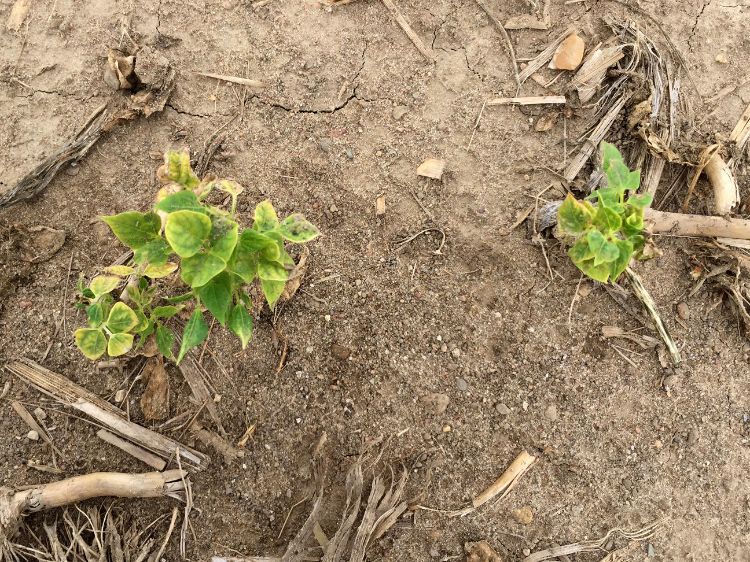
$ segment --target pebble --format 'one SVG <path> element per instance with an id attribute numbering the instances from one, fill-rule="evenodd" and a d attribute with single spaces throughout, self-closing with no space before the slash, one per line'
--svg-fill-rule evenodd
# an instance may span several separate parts
<path id="1" fill-rule="evenodd" d="M 331 352 L 333 356 L 340 360 L 347 360 L 350 356 L 352 352 L 350 349 L 344 346 L 334 343 L 331 347 Z"/>
<path id="2" fill-rule="evenodd" d="M 468 390 L 468 383 L 465 379 L 461 378 L 458 378 L 456 382 L 458 390 L 464 392 Z"/>
<path id="3" fill-rule="evenodd" d="M 115 403 L 119 403 L 123 402 L 126 396 L 126 391 L 123 389 L 116 391 L 114 398 Z"/>
<path id="4" fill-rule="evenodd" d="M 519 523 L 523 525 L 529 525 L 533 520 L 533 513 L 532 509 L 528 506 L 523 506 L 523 507 L 513 510 L 512 515 L 515 520 Z"/>
<path id="5" fill-rule="evenodd" d="M 555 405 L 549 405 L 545 410 L 544 414 L 545 418 L 552 422 L 556 421 L 558 418 L 558 414 L 557 409 Z"/>
<path id="6" fill-rule="evenodd" d="M 728 64 L 729 60 L 726 54 L 722 52 L 720 52 L 716 55 L 715 60 L 716 62 L 722 64 Z"/>
<path id="7" fill-rule="evenodd" d="M 353 160 L 354 158 L 354 153 L 352 149 L 350 148 L 346 148 L 345 150 L 345 154 L 346 156 L 349 160 Z"/>
<path id="8" fill-rule="evenodd" d="M 405 106 L 397 106 L 393 108 L 392 113 L 392 117 L 396 120 L 400 120 L 405 116 L 409 109 Z"/>
<path id="9" fill-rule="evenodd" d="M 449 395 L 438 393 L 432 393 L 421 397 L 420 401 L 426 405 L 432 408 L 433 413 L 437 415 L 442 415 L 446 411 L 450 401 Z"/>
<path id="10" fill-rule="evenodd" d="M 677 306 L 677 312 L 679 317 L 683 320 L 689 320 L 690 315 L 690 311 L 688 305 L 684 302 L 680 302 Z"/>
<path id="11" fill-rule="evenodd" d="M 452 429 L 451 425 L 447 424 L 442 427 L 442 432 L 445 433 L 449 433 L 453 430 Z"/>
<path id="12" fill-rule="evenodd" d="M 36 407 L 33 412 L 36 418 L 41 421 L 45 420 L 47 418 L 47 414 L 46 413 L 41 407 Z"/>
<path id="13" fill-rule="evenodd" d="M 467 555 L 465 560 L 468 562 L 501 562 L 502 559 L 486 541 L 478 541 L 480 542 L 469 543 L 465 543 L 464 548 Z"/>
<path id="14" fill-rule="evenodd" d="M 455 358 L 459 358 L 461 354 L 461 350 L 459 348 L 455 348 L 451 351 L 451 355 Z"/>
<path id="15" fill-rule="evenodd" d="M 332 143 L 330 139 L 321 139 L 319 143 L 319 148 L 324 152 L 328 153 L 330 152 L 332 147 Z"/>
<path id="16" fill-rule="evenodd" d="M 501 414 L 506 416 L 511 414 L 511 410 L 507 405 L 503 403 L 500 403 L 496 405 L 496 410 Z"/>
<path id="17" fill-rule="evenodd" d="M 27 435 L 27 439 L 34 441 L 38 441 L 39 437 L 39 436 L 38 432 L 34 430 L 30 430 Z"/>
<path id="18" fill-rule="evenodd" d="M 647 549 L 648 557 L 652 557 L 651 558 L 655 557 L 655 550 L 652 544 L 650 542 L 647 547 Z"/>
<path id="19" fill-rule="evenodd" d="M 324 318 L 325 322 L 330 322 L 331 320 L 331 315 L 325 315 Z"/>

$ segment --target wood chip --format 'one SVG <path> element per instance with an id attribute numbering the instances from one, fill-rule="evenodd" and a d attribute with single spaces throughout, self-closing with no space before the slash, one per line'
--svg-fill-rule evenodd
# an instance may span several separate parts
<path id="1" fill-rule="evenodd" d="M 240 458 L 244 457 L 245 453 L 244 451 L 236 448 L 217 434 L 203 428 L 198 421 L 194 421 L 189 428 L 192 435 L 193 435 L 205 445 L 213 448 L 222 455 L 227 465 Z"/>
<path id="2" fill-rule="evenodd" d="M 146 386 L 140 400 L 140 406 L 146 420 L 161 420 L 166 418 L 169 413 L 169 380 L 161 356 L 153 356 L 147 360 L 142 372 L 142 376 Z"/>
<path id="3" fill-rule="evenodd" d="M 122 450 L 137 459 L 145 463 L 159 471 L 163 471 L 166 468 L 167 462 L 158 456 L 104 429 L 100 429 L 96 435 L 102 440 Z"/>
<path id="4" fill-rule="evenodd" d="M 596 93 L 599 89 L 604 79 L 608 69 L 624 57 L 624 44 L 611 47 L 594 49 L 587 57 L 571 81 L 570 87 L 576 89 L 579 96 L 579 100 L 583 103 L 588 102 Z"/>
<path id="5" fill-rule="evenodd" d="M 527 67 L 519 73 L 519 80 L 522 83 L 537 71 L 550 61 L 550 60 L 560 44 L 571 34 L 577 33 L 577 29 L 575 26 L 571 26 L 553 40 L 548 47 L 528 63 Z"/>
<path id="6" fill-rule="evenodd" d="M 264 88 L 267 86 L 264 82 L 257 80 L 226 75 L 215 74 L 203 72 L 195 72 L 195 74 L 206 77 L 218 80 L 237 84 L 257 88 Z"/>
<path id="7" fill-rule="evenodd" d="M 444 160 L 428 158 L 417 168 L 417 174 L 421 176 L 439 180 L 441 179 L 446 164 Z"/>
<path id="8" fill-rule="evenodd" d="M 551 69 L 570 70 L 574 70 L 578 68 L 582 61 L 585 49 L 585 41 L 575 33 L 568 36 L 556 49 L 548 66 Z"/>
<path id="9" fill-rule="evenodd" d="M 512 97 L 496 98 L 487 102 L 487 106 L 514 105 L 520 105 L 524 106 L 529 105 L 560 104 L 564 104 L 568 101 L 565 96 L 557 95 L 552 95 L 550 96 L 532 96 Z"/>
<path id="10" fill-rule="evenodd" d="M 376 198 L 375 207 L 376 216 L 380 217 L 385 215 L 386 211 L 385 195 L 381 195 Z"/>

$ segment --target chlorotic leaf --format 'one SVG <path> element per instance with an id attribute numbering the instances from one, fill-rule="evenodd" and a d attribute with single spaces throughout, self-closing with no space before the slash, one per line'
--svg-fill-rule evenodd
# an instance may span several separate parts
<path id="1" fill-rule="evenodd" d="M 141 334 L 148 329 L 149 325 L 149 320 L 141 310 L 134 310 L 138 321 L 136 325 L 132 328 L 132 332 L 136 333 Z"/>
<path id="2" fill-rule="evenodd" d="M 183 259 L 181 263 L 181 277 L 185 283 L 194 288 L 199 287 L 205 284 L 215 276 L 222 272 L 226 267 L 226 262 L 210 253 L 200 253 L 189 258 Z"/>
<path id="3" fill-rule="evenodd" d="M 110 312 L 106 325 L 109 330 L 114 333 L 121 333 L 130 331 L 139 324 L 139 320 L 135 312 L 126 304 L 122 302 L 115 303 Z"/>
<path id="4" fill-rule="evenodd" d="M 610 263 L 616 260 L 619 256 L 619 247 L 613 242 L 606 239 L 594 256 L 594 265 L 597 266 L 604 263 Z"/>
<path id="5" fill-rule="evenodd" d="M 570 257 L 574 264 L 577 264 L 592 259 L 594 255 L 590 248 L 587 239 L 584 237 L 580 237 L 576 242 L 568 251 Z"/>
<path id="6" fill-rule="evenodd" d="M 160 168 L 159 173 L 160 179 L 164 182 L 172 181 L 180 184 L 189 189 L 192 189 L 199 185 L 200 181 L 191 169 L 189 154 L 185 151 L 170 151 L 165 154 L 164 161 L 164 165 Z"/>
<path id="7" fill-rule="evenodd" d="M 241 304 L 238 304 L 233 307 L 229 317 L 228 327 L 241 341 L 242 349 L 245 349 L 252 336 L 253 328 L 253 319 L 247 310 L 245 306 Z"/>
<path id="8" fill-rule="evenodd" d="M 237 244 L 238 240 L 238 225 L 236 222 L 224 219 L 212 221 L 212 230 L 208 250 L 210 253 L 226 262 L 230 259 Z"/>
<path id="9" fill-rule="evenodd" d="M 159 323 L 156 327 L 155 336 L 159 352 L 165 357 L 171 360 L 174 360 L 173 349 L 175 339 L 172 331 L 167 327 Z"/>
<path id="10" fill-rule="evenodd" d="M 253 229 L 263 232 L 275 229 L 279 226 L 279 221 L 275 210 L 270 201 L 266 200 L 257 205 L 254 214 L 254 222 Z"/>
<path id="11" fill-rule="evenodd" d="M 109 293 L 116 288 L 120 284 L 121 280 L 120 278 L 113 276 L 96 276 L 91 282 L 89 288 L 94 294 L 96 298 Z"/>
<path id="12" fill-rule="evenodd" d="M 74 335 L 76 345 L 86 358 L 91 360 L 95 360 L 102 356 L 105 352 L 107 347 L 107 340 L 102 330 L 98 329 L 77 329 Z"/>
<path id="13" fill-rule="evenodd" d="M 107 346 L 107 354 L 112 357 L 117 357 L 125 354 L 132 349 L 133 345 L 134 337 L 132 334 L 124 333 L 115 333 L 110 336 Z"/>
<path id="14" fill-rule="evenodd" d="M 576 265 L 584 274 L 597 281 L 604 283 L 608 281 L 610 270 L 609 264 L 603 263 L 605 264 L 595 265 L 593 258 L 577 264 Z"/>
<path id="15" fill-rule="evenodd" d="M 580 202 L 575 199 L 570 193 L 560 207 L 558 213 L 558 223 L 563 232 L 574 235 L 580 234 L 590 225 L 592 218 L 591 214 L 588 208 Z"/>
<path id="16" fill-rule="evenodd" d="M 205 209 L 198 199 L 194 191 L 184 190 L 164 197 L 155 207 L 156 210 L 170 213 L 182 210 L 188 210 L 198 212 L 205 213 Z"/>
<path id="17" fill-rule="evenodd" d="M 178 269 L 178 265 L 175 263 L 166 263 L 160 265 L 150 264 L 144 269 L 143 275 L 149 278 L 154 279 L 162 278 L 168 276 Z"/>
<path id="18" fill-rule="evenodd" d="M 196 309 L 186 325 L 182 337 L 182 341 L 179 352 L 178 357 L 176 362 L 179 364 L 189 350 L 201 344 L 206 338 L 208 334 L 208 327 L 205 322 L 201 311 Z"/>
<path id="19" fill-rule="evenodd" d="M 214 187 L 226 193 L 235 197 L 244 191 L 244 187 L 235 181 L 226 179 L 216 181 Z"/>
<path id="20" fill-rule="evenodd" d="M 167 241 L 160 237 L 134 250 L 134 262 L 139 265 L 146 263 L 154 265 L 160 265 L 166 263 L 172 251 L 167 242 Z"/>
<path id="21" fill-rule="evenodd" d="M 180 257 L 185 258 L 195 255 L 200 249 L 210 233 L 212 224 L 210 218 L 204 214 L 193 211 L 185 210 L 181 210 L 169 214 L 165 226 L 165 236 L 171 247 Z"/>
<path id="22" fill-rule="evenodd" d="M 653 201 L 653 195 L 649 193 L 642 194 L 638 194 L 630 196 L 627 202 L 630 205 L 638 209 L 644 209 L 649 206 L 650 206 Z"/>
<path id="23" fill-rule="evenodd" d="M 593 255 L 596 255 L 604 244 L 606 240 L 602 233 L 597 230 L 589 230 L 586 235 L 586 238 L 590 249 Z"/>
<path id="24" fill-rule="evenodd" d="M 599 206 L 593 219 L 593 225 L 602 232 L 609 233 L 617 232 L 622 227 L 622 220 L 619 214 L 613 209 L 603 206 Z"/>
<path id="25" fill-rule="evenodd" d="M 267 280 L 261 279 L 261 288 L 270 308 L 273 309 L 284 290 L 285 282 L 281 281 Z"/>
<path id="26" fill-rule="evenodd" d="M 613 282 L 617 281 L 618 277 L 622 274 L 629 264 L 634 252 L 633 244 L 627 240 L 616 240 L 615 243 L 620 251 L 618 257 L 609 264 L 610 268 L 610 276 Z"/>
<path id="27" fill-rule="evenodd" d="M 226 272 L 222 272 L 214 277 L 205 284 L 195 289 L 195 291 L 201 302 L 214 316 L 225 327 L 229 315 L 232 299 L 233 287 L 230 274 Z"/>
<path id="28" fill-rule="evenodd" d="M 258 275 L 261 280 L 270 281 L 278 281 L 285 282 L 288 278 L 289 274 L 285 267 L 277 262 L 262 260 L 258 264 Z"/>
<path id="29" fill-rule="evenodd" d="M 104 272 L 113 275 L 123 277 L 128 276 L 134 273 L 136 271 L 133 267 L 122 265 L 115 265 L 104 268 Z"/>
<path id="30" fill-rule="evenodd" d="M 161 221 L 159 216 L 153 212 L 145 213 L 134 211 L 129 211 L 116 215 L 100 217 L 108 225 L 119 240 L 132 249 L 136 249 L 153 240 L 159 237 L 159 233 L 161 228 Z"/>
<path id="31" fill-rule="evenodd" d="M 295 243 L 303 243 L 308 242 L 319 236 L 319 230 L 302 215 L 295 213 L 283 220 L 280 225 L 278 231 L 285 239 Z"/>

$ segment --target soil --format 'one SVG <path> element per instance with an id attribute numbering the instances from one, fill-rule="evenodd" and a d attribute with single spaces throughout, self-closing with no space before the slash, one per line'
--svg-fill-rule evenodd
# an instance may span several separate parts
<path id="1" fill-rule="evenodd" d="M 662 367 L 657 353 L 617 340 L 628 361 L 600 334 L 604 325 L 641 330 L 601 286 L 584 281 L 569 313 L 581 277 L 557 242 L 547 241 L 544 254 L 522 228 L 507 230 L 555 176 L 552 172 L 594 116 L 583 108 L 567 121 L 568 144 L 564 144 L 562 118 L 546 133 L 533 130 L 540 108 L 487 107 L 474 134 L 478 112 L 487 98 L 515 94 L 515 83 L 502 38 L 474 2 L 399 0 L 403 13 L 437 58 L 428 65 L 379 1 L 363 0 L 326 10 L 313 0 L 272 0 L 257 8 L 248 0 L 215 2 L 59 0 L 33 4 L 20 31 L 0 30 L 0 190 L 6 189 L 75 131 L 95 108 L 115 94 L 102 79 L 108 47 L 151 46 L 179 70 L 176 90 L 164 112 L 120 126 L 104 137 L 78 165 L 64 169 L 40 196 L 2 211 L 0 360 L 28 356 L 108 399 L 132 381 L 132 368 L 100 371 L 76 351 L 70 333 L 84 321 L 73 306 L 76 280 L 113 261 L 123 250 L 96 217 L 148 206 L 158 185 L 154 173 L 164 149 L 186 147 L 198 155 L 214 131 L 226 123 L 228 135 L 208 171 L 243 183 L 239 220 L 248 222 L 255 203 L 269 197 L 281 212 L 303 211 L 325 234 L 310 246 L 309 268 L 300 292 L 278 313 L 277 328 L 289 342 L 286 365 L 276 374 L 280 350 L 268 310 L 257 318 L 254 341 L 245 351 L 224 329 L 213 329 L 203 362 L 219 395 L 222 421 L 233 442 L 256 423 L 245 457 L 228 465 L 212 450 L 212 466 L 192 477 L 196 504 L 187 556 L 194 561 L 231 553 L 278 555 L 306 518 L 309 502 L 286 514 L 311 491 L 310 451 L 323 432 L 328 434 L 329 492 L 340 501 L 345 472 L 365 445 L 381 438 L 382 461 L 410 470 L 408 497 L 435 508 L 458 509 L 495 479 L 524 448 L 541 459 L 502 502 L 459 520 L 419 511 L 412 524 L 395 527 L 369 551 L 369 560 L 416 561 L 464 559 L 464 543 L 485 540 L 507 561 L 521 560 L 526 552 L 603 536 L 611 527 L 638 528 L 656 519 L 665 520 L 656 536 L 625 551 L 621 560 L 750 560 L 749 488 L 750 388 L 749 348 L 731 305 L 706 289 L 687 300 L 688 318 L 678 322 L 677 307 L 693 284 L 689 260 L 695 240 L 659 237 L 663 257 L 637 266 L 685 356 L 681 368 Z M 553 29 L 510 31 L 519 58 L 533 57 L 570 23 L 578 23 L 588 46 L 609 37 L 601 17 L 634 18 L 656 38 L 660 33 L 642 12 L 653 14 L 685 58 L 691 76 L 682 83 L 696 110 L 695 135 L 730 131 L 750 99 L 747 84 L 711 103 L 713 94 L 747 80 L 750 10 L 745 2 L 640 2 L 641 12 L 614 2 L 552 2 Z M 64 477 L 101 470 L 144 471 L 146 466 L 95 438 L 95 428 L 66 414 L 16 379 L 8 396 L 45 409 Z M 51 463 L 49 448 L 26 437 L 28 428 L 4 400 L 0 405 L 0 483 L 14 487 L 58 478 L 26 467 L 27 460 Z M 66 244 L 49 260 L 29 265 L 11 242 L 14 224 L 65 230 Z M 144 526 L 173 507 L 171 501 L 116 501 Z M 197 410 L 179 373 L 171 369 L 171 415 Z M 198 76 L 199 71 L 262 79 L 269 88 L 249 91 L 241 112 L 242 87 Z M 429 156 L 448 162 L 441 182 L 417 177 L 415 168 Z M 501 21 L 528 10 L 524 2 L 486 2 Z M 144 386 L 137 382 L 129 399 L 132 419 L 145 424 L 137 402 Z M 376 217 L 375 200 L 384 194 L 387 213 Z M 529 80 L 524 95 L 549 93 Z M 0 20 L 5 21 L 14 2 L 1 1 Z M 520 522 L 512 514 L 527 506 L 533 516 Z M 174 537 L 164 558 L 180 559 Z M 748 196 L 747 175 L 740 177 L 741 194 Z M 331 534 L 336 511 L 322 525 Z M 603 552 L 575 560 L 601 560 Z"/>

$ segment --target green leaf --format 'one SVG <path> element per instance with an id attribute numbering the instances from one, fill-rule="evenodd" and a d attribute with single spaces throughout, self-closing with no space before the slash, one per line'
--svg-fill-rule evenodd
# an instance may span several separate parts
<path id="1" fill-rule="evenodd" d="M 117 215 L 100 217 L 108 225 L 119 240 L 132 249 L 136 249 L 159 237 L 159 233 L 161 228 L 161 220 L 159 216 L 153 212 L 145 213 L 134 211 L 129 211 Z"/>
<path id="2" fill-rule="evenodd" d="M 599 251 L 606 241 L 606 240 L 602 233 L 597 230 L 589 230 L 586 235 L 587 242 L 592 253 L 595 256 Z"/>
<path id="3" fill-rule="evenodd" d="M 286 282 L 289 274 L 285 267 L 277 262 L 262 260 L 258 264 L 258 275 L 261 280 L 270 281 L 279 281 Z"/>
<path id="4" fill-rule="evenodd" d="M 200 310 L 196 309 L 186 325 L 183 333 L 181 346 L 179 352 L 178 357 L 176 362 L 179 364 L 187 352 L 191 349 L 201 344 L 206 338 L 208 334 L 208 327 L 205 322 L 202 314 Z"/>
<path id="5" fill-rule="evenodd" d="M 151 313 L 151 319 L 154 320 L 162 318 L 170 318 L 177 314 L 181 309 L 180 307 L 172 306 L 160 306 L 154 308 Z M 192 292 L 188 295 L 192 296 Z"/>
<path id="6" fill-rule="evenodd" d="M 270 307 L 272 310 L 283 292 L 285 285 L 285 281 L 261 280 L 261 288 Z"/>
<path id="7" fill-rule="evenodd" d="M 615 243 L 605 239 L 604 243 L 594 256 L 594 265 L 598 266 L 604 263 L 610 263 L 616 260 L 619 256 L 619 248 Z"/>
<path id="8" fill-rule="evenodd" d="M 640 173 L 639 169 L 634 171 L 629 171 L 624 179 L 623 177 L 622 186 L 629 191 L 633 192 L 637 191 L 640 186 Z"/>
<path id="9" fill-rule="evenodd" d="M 193 191 L 185 190 L 167 196 L 158 203 L 155 207 L 156 210 L 170 213 L 182 210 L 188 210 L 202 213 L 206 212 L 205 208 L 199 201 L 196 195 Z"/>
<path id="10" fill-rule="evenodd" d="M 650 206 L 653 201 L 653 196 L 647 192 L 643 194 L 638 194 L 630 196 L 627 202 L 630 205 L 638 209 L 644 209 L 649 206 Z"/>
<path id="11" fill-rule="evenodd" d="M 228 327 L 234 334 L 238 336 L 242 344 L 242 349 L 245 349 L 252 336 L 253 328 L 253 319 L 243 304 L 236 304 L 233 308 L 230 314 Z"/>
<path id="12" fill-rule="evenodd" d="M 183 210 L 169 214 L 165 226 L 165 235 L 167 240 L 172 248 L 180 257 L 185 258 L 190 257 L 196 254 L 210 234 L 212 225 L 210 218 L 204 214 L 193 211 Z"/>
<path id="13" fill-rule="evenodd" d="M 618 278 L 627 267 L 630 261 L 634 251 L 633 245 L 630 241 L 624 240 L 616 240 L 615 242 L 619 250 L 618 258 L 610 263 L 610 275 L 613 282 L 617 281 Z"/>
<path id="14" fill-rule="evenodd" d="M 160 169 L 160 173 L 162 180 L 172 181 L 180 184 L 189 189 L 196 187 L 200 182 L 198 178 L 191 169 L 189 154 L 185 151 L 178 152 L 176 151 L 170 151 L 165 154 L 164 162 L 166 163 Z"/>
<path id="15" fill-rule="evenodd" d="M 107 347 L 107 352 L 109 356 L 114 357 L 122 356 L 132 349 L 133 345 L 134 337 L 132 334 L 124 333 L 113 333 L 110 337 Z"/>
<path id="16" fill-rule="evenodd" d="M 161 324 L 157 324 L 155 335 L 158 349 L 163 356 L 171 360 L 174 360 L 173 350 L 174 342 L 174 334 L 169 328 Z"/>
<path id="17" fill-rule="evenodd" d="M 188 301 L 194 298 L 194 294 L 191 290 L 190 292 L 180 295 L 173 297 L 166 297 L 164 300 L 169 303 L 176 304 Z"/>
<path id="18" fill-rule="evenodd" d="M 599 282 L 606 283 L 609 277 L 610 271 L 610 265 L 606 263 L 598 265 L 594 265 L 594 260 L 590 259 L 575 265 L 586 275 Z"/>
<path id="19" fill-rule="evenodd" d="M 574 264 L 578 264 L 587 260 L 593 259 L 594 255 L 590 248 L 586 237 L 581 237 L 576 242 L 568 251 L 570 257 Z"/>
<path id="20" fill-rule="evenodd" d="M 209 253 L 200 253 L 196 255 L 182 260 L 181 265 L 181 277 L 185 283 L 194 288 L 199 287 L 205 284 L 225 269 L 227 264 L 224 260 Z"/>
<path id="21" fill-rule="evenodd" d="M 262 232 L 272 230 L 279 226 L 279 221 L 274 208 L 270 201 L 266 200 L 257 205 L 255 211 L 253 229 Z"/>
<path id="22" fill-rule="evenodd" d="M 166 277 L 176 271 L 178 267 L 176 263 L 166 263 L 159 265 L 151 264 L 146 267 L 143 274 L 145 276 L 152 279 L 156 279 Z"/>
<path id="23" fill-rule="evenodd" d="M 139 320 L 136 314 L 129 306 L 122 302 L 117 302 L 111 309 L 106 325 L 109 330 L 114 333 L 121 333 L 130 331 L 139 324 Z"/>
<path id="24" fill-rule="evenodd" d="M 639 181 L 639 172 L 637 179 L 632 176 L 630 170 L 624 162 L 622 155 L 614 145 L 606 142 L 601 142 L 602 162 L 602 168 L 607 177 L 607 183 L 609 188 L 629 189 L 634 180 Z"/>
<path id="25" fill-rule="evenodd" d="M 98 329 L 77 329 L 74 335 L 76 345 L 86 358 L 91 360 L 95 360 L 102 356 L 106 350 L 107 346 L 107 340 L 102 330 Z"/>
<path id="26" fill-rule="evenodd" d="M 128 276 L 135 273 L 135 269 L 129 266 L 121 265 L 115 265 L 104 268 L 104 272 L 113 275 L 123 277 Z"/>
<path id="27" fill-rule="evenodd" d="M 120 278 L 112 276 L 97 276 L 91 281 L 90 288 L 96 298 L 109 293 L 117 287 L 121 282 Z"/>
<path id="28" fill-rule="evenodd" d="M 560 207 L 558 213 L 558 223 L 563 232 L 574 235 L 581 234 L 591 224 L 592 216 L 588 208 L 582 203 L 577 200 L 569 193 Z"/>
<path id="29" fill-rule="evenodd" d="M 145 332 L 149 326 L 149 320 L 141 310 L 135 310 L 135 312 L 138 322 L 132 329 L 133 333 L 143 334 L 144 330 Z"/>
<path id="30" fill-rule="evenodd" d="M 237 275 L 247 283 L 251 283 L 254 279 L 257 273 L 258 260 L 258 256 L 257 252 L 245 251 L 241 243 L 235 247 L 234 253 L 227 266 L 227 270 Z"/>
<path id="31" fill-rule="evenodd" d="M 292 214 L 281 222 L 278 231 L 285 239 L 295 243 L 303 243 L 311 241 L 320 234 L 317 228 L 300 214 Z"/>
<path id="32" fill-rule="evenodd" d="M 134 250 L 134 262 L 139 265 L 145 263 L 156 265 L 160 265 L 166 263 L 172 251 L 167 242 L 160 237 Z"/>
<path id="33" fill-rule="evenodd" d="M 591 197 L 599 201 L 599 206 L 607 207 L 613 210 L 619 214 L 619 213 L 623 212 L 624 208 L 622 204 L 622 199 L 624 194 L 624 190 L 610 187 L 598 189 L 591 193 Z"/>
<path id="34" fill-rule="evenodd" d="M 231 306 L 233 288 L 230 274 L 226 272 L 222 272 L 214 277 L 204 285 L 195 289 L 195 291 L 201 301 L 223 326 L 225 327 Z"/>
<path id="35" fill-rule="evenodd" d="M 101 303 L 97 303 L 92 305 L 87 308 L 87 315 L 89 326 L 93 328 L 97 328 L 101 326 L 101 325 L 104 320 L 104 308 Z"/>
<path id="36" fill-rule="evenodd" d="M 619 214 L 614 210 L 604 206 L 599 206 L 593 219 L 593 225 L 599 229 L 602 232 L 607 234 L 617 232 L 620 228 L 622 224 L 622 220 Z"/>
<path id="37" fill-rule="evenodd" d="M 226 262 L 230 259 L 238 240 L 238 223 L 228 220 L 223 217 L 219 217 L 212 221 L 212 229 L 209 247 L 208 249 L 210 253 Z"/>

